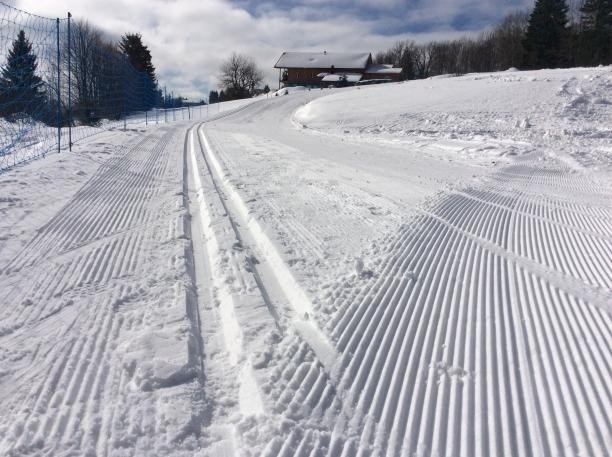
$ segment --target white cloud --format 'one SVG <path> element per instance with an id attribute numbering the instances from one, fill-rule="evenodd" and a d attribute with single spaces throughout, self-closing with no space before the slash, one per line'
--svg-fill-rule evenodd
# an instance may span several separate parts
<path id="1" fill-rule="evenodd" d="M 424 33 L 385 33 L 385 25 L 394 23 L 394 31 L 402 21 L 414 20 L 425 21 L 453 17 L 468 1 L 435 0 L 409 10 L 409 18 L 389 15 L 392 10 L 402 3 L 398 0 L 356 0 L 360 5 L 381 10 L 381 14 L 370 18 L 343 10 L 342 6 L 348 2 L 340 2 L 334 14 L 312 17 L 317 8 L 329 8 L 331 3 L 320 0 L 307 0 L 298 2 L 289 10 L 275 9 L 273 3 L 258 3 L 265 6 L 252 13 L 235 3 L 224 0 L 45 0 L 18 0 L 18 7 L 30 12 L 51 17 L 63 16 L 70 10 L 74 18 L 85 19 L 118 37 L 125 32 L 140 32 L 144 42 L 150 48 L 161 84 L 185 96 L 194 97 L 206 96 L 208 90 L 217 86 L 217 74 L 221 61 L 235 51 L 252 56 L 265 73 L 266 80 L 273 88 L 277 80 L 277 73 L 272 67 L 283 50 L 377 51 L 388 47 L 398 40 L 408 38 L 420 41 L 453 37 L 461 35 L 441 20 L 435 30 Z M 501 1 L 484 0 L 483 8 L 490 9 Z"/>

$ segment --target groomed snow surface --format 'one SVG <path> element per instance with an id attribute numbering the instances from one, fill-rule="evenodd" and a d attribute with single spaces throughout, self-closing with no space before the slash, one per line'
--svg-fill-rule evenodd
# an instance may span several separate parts
<path id="1" fill-rule="evenodd" d="M 612 433 L 612 67 L 480 74 L 347 89 L 297 90 L 230 107 L 203 122 L 166 124 L 100 134 L 75 146 L 73 153 L 54 154 L 0 174 L 0 455 L 88 456 L 215 455 L 314 456 L 389 455 L 418 456 L 605 456 L 610 452 Z"/>

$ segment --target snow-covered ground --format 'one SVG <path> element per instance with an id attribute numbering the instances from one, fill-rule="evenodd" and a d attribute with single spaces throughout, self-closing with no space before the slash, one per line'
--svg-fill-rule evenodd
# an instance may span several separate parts
<path id="1" fill-rule="evenodd" d="M 612 197 L 612 67 L 601 68 L 479 74 L 356 88 L 293 91 L 232 106 L 203 122 L 182 122 L 103 133 L 77 145 L 73 153 L 56 154 L 0 174 L 0 455 L 426 455 L 606 455 L 612 440 Z"/>
<path id="2" fill-rule="evenodd" d="M 252 99 L 244 99 L 199 106 L 168 109 L 154 109 L 147 112 L 139 112 L 129 115 L 126 119 L 114 120 L 103 119 L 97 126 L 91 126 L 74 124 L 70 133 L 68 127 L 62 127 L 59 133 L 61 150 L 69 149 L 69 142 L 78 143 L 89 137 L 102 134 L 110 130 L 131 130 L 153 125 L 158 125 L 178 121 L 212 119 L 225 112 L 236 109 L 246 104 L 251 103 Z M 47 125 L 41 122 L 28 119 L 10 122 L 0 117 L 0 173 L 28 161 L 44 157 L 48 154 L 57 152 L 58 142 L 58 129 Z M 265 95 L 257 98 L 265 98 Z"/>

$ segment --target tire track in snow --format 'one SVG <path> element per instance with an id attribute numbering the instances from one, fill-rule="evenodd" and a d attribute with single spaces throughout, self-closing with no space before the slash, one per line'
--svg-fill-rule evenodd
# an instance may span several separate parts
<path id="1" fill-rule="evenodd" d="M 328 455 L 376 454 L 385 455 L 603 455 L 612 437 L 610 414 L 612 395 L 608 380 L 612 377 L 612 323 L 606 297 L 611 296 L 612 267 L 609 253 L 612 227 L 605 217 L 612 207 L 589 207 L 573 201 L 571 192 L 594 192 L 602 202 L 607 190 L 590 185 L 581 175 L 546 170 L 540 177 L 538 167 L 528 164 L 493 175 L 481 187 L 444 196 L 420 214 L 392 240 L 373 277 L 353 282 L 351 291 L 334 291 L 329 298 L 334 312 L 326 328 L 340 356 L 339 388 L 347 408 L 353 408 L 352 414 L 328 421 L 334 432 L 314 432 L 306 419 L 295 415 L 295 405 L 282 399 L 306 398 L 316 390 L 303 352 L 296 352 L 279 378 L 287 378 L 277 410 L 300 423 L 282 440 L 271 441 L 267 455 L 316 452 L 322 437 Z M 542 184 L 557 190 L 551 196 L 543 191 Z M 508 191 L 508 177 L 519 185 Z M 562 200 L 556 198 L 561 190 L 566 193 Z"/>

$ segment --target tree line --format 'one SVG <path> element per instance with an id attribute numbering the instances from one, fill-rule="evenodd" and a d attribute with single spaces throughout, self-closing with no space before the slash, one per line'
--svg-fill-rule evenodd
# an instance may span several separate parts
<path id="1" fill-rule="evenodd" d="M 477 37 L 417 44 L 410 40 L 397 42 L 392 48 L 377 53 L 373 59 L 379 63 L 391 63 L 397 67 L 402 67 L 402 79 L 419 79 L 442 74 L 463 74 L 473 72 L 485 72 L 506 70 L 510 68 L 533 69 L 605 65 L 612 65 L 612 0 L 582 0 L 579 5 L 577 18 L 572 20 L 566 0 L 536 0 L 533 10 L 529 12 L 515 12 L 510 14 L 491 30 L 483 33 Z"/>
<path id="2" fill-rule="evenodd" d="M 70 47 L 66 38 L 63 44 L 65 55 L 70 52 L 71 68 L 63 68 L 65 75 L 60 79 L 67 84 L 67 72 L 71 71 L 73 117 L 83 124 L 95 124 L 104 119 L 118 119 L 133 112 L 148 110 L 159 104 L 159 91 L 151 54 L 147 46 L 143 44 L 141 35 L 137 33 L 125 33 L 118 42 L 105 39 L 103 32 L 86 21 L 75 21 L 71 31 Z M 67 95 L 67 89 L 62 92 Z"/>
<path id="3" fill-rule="evenodd" d="M 85 125 L 96 125 L 103 119 L 117 119 L 136 111 L 148 110 L 156 106 L 162 106 L 168 101 L 159 89 L 151 54 L 139 33 L 125 33 L 117 42 L 107 39 L 102 31 L 85 21 L 72 21 L 70 35 L 61 33 L 60 46 L 61 63 L 50 57 L 42 63 L 45 67 L 44 79 L 40 76 L 38 56 L 34 53 L 32 44 L 23 30 L 19 31 L 8 52 L 6 61 L 0 72 L 0 116 L 12 120 L 26 116 L 56 126 L 58 121 L 65 125 L 68 121 L 68 106 L 71 105 L 72 121 Z M 60 120 L 57 114 L 58 98 L 60 102 Z"/>

